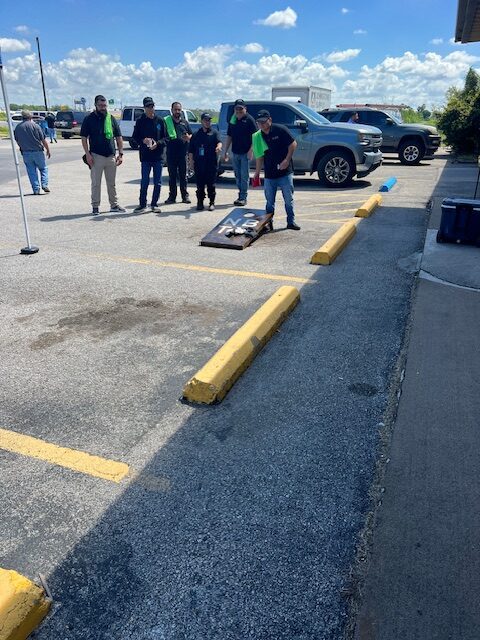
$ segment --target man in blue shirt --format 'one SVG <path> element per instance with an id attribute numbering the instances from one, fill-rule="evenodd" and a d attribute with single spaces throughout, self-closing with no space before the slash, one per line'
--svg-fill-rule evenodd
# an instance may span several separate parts
<path id="1" fill-rule="evenodd" d="M 46 193 L 50 192 L 48 185 L 48 168 L 46 165 L 44 149 L 48 158 L 50 158 L 50 152 L 49 147 L 42 130 L 39 125 L 32 121 L 32 115 L 29 111 L 23 110 L 22 115 L 23 121 L 17 125 L 14 131 L 14 137 L 20 149 L 27 171 L 34 195 L 40 195 L 40 187 Z M 40 173 L 40 183 L 38 177 L 38 173 Z"/>

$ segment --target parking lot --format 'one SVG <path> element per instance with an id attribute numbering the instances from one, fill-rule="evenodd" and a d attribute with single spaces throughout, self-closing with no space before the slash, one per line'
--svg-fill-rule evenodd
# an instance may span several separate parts
<path id="1" fill-rule="evenodd" d="M 3 232 L 0 241 L 2 328 L 0 428 L 72 450 L 128 464 L 129 474 L 118 483 L 96 477 L 86 468 L 74 471 L 42 457 L 0 450 L 3 504 L 0 530 L 3 564 L 29 576 L 45 574 L 55 600 L 53 612 L 37 633 L 37 638 L 193 639 L 340 638 L 351 613 L 352 576 L 359 536 L 363 528 L 383 425 L 395 399 L 395 382 L 415 279 L 415 255 L 423 248 L 428 203 L 445 163 L 444 156 L 409 168 L 392 159 L 368 177 L 340 190 L 322 188 L 314 176 L 295 179 L 295 204 L 300 232 L 287 230 L 282 199 L 278 193 L 274 232 L 264 235 L 243 252 L 203 247 L 198 242 L 232 207 L 237 194 L 231 173 L 218 180 L 216 211 L 196 212 L 193 204 L 162 205 L 162 214 L 136 215 L 140 171 L 137 152 L 127 150 L 117 176 L 118 197 L 128 213 L 109 214 L 104 185 L 102 216 L 90 216 L 90 174 L 81 160 L 80 140 L 62 140 L 52 151 L 69 159 L 50 164 L 50 195 L 26 197 L 32 243 L 41 248 L 34 257 L 17 255 L 25 243 L 16 180 L 0 186 Z M 221 404 L 210 407 L 191 406 L 180 401 L 184 384 L 252 313 L 284 283 L 298 287 L 302 301 Z M 311 255 L 392 175 L 399 181 L 373 215 L 360 223 L 356 236 L 331 267 L 310 265 Z M 262 190 L 250 191 L 249 206 L 260 209 L 265 205 Z M 165 176 L 161 202 L 167 197 Z M 0 140 L 0 154 L 9 143 Z"/>

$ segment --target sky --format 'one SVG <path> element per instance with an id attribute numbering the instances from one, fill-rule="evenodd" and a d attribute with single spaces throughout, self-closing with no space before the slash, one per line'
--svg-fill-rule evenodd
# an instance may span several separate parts
<path id="1" fill-rule="evenodd" d="M 44 0 L 40 3 L 27 0 L 15 6 L 12 0 L 0 0 L 0 43 L 9 102 L 43 104 L 36 41 L 39 37 L 49 104 L 70 104 L 84 96 L 90 106 L 95 94 L 102 93 L 118 107 L 127 104 L 140 104 L 144 95 L 152 96 L 158 106 L 166 106 L 178 99 L 188 108 L 218 109 L 222 101 L 241 97 L 245 99 L 271 99 L 271 86 L 313 85 L 332 89 L 332 105 L 347 102 L 375 102 L 442 107 L 448 87 L 462 85 L 470 65 L 480 71 L 480 43 L 463 45 L 453 42 L 458 0 L 263 0 L 198 0 L 173 3 L 119 1 L 99 3 L 86 0 Z"/>

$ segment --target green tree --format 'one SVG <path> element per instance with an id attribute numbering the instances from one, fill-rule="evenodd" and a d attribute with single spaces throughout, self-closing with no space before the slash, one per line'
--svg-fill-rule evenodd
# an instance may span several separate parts
<path id="1" fill-rule="evenodd" d="M 447 105 L 438 120 L 438 127 L 442 132 L 448 145 L 457 153 L 478 153 L 480 139 L 480 77 L 474 69 L 470 68 L 465 79 L 465 84 L 463 90 L 452 86 L 447 92 Z"/>

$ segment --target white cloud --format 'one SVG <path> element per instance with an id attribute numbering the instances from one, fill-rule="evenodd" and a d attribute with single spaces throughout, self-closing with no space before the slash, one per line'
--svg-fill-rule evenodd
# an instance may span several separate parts
<path id="1" fill-rule="evenodd" d="M 20 40 L 12 38 L 0 38 L 0 47 L 2 51 L 7 53 L 9 52 L 28 51 L 31 47 L 30 43 L 26 40 Z"/>
<path id="2" fill-rule="evenodd" d="M 430 44 L 437 45 L 439 45 L 443 43 L 443 38 L 432 38 L 434 39 L 430 40 Z"/>
<path id="3" fill-rule="evenodd" d="M 344 15 L 350 12 L 350 9 L 346 8 L 342 8 L 341 11 L 342 14 Z"/>
<path id="4" fill-rule="evenodd" d="M 353 34 L 358 35 L 366 35 L 367 33 L 367 31 L 363 29 L 357 29 L 353 31 Z"/>
<path id="5" fill-rule="evenodd" d="M 24 25 L 19 25 L 14 28 L 14 29 L 17 33 L 21 33 L 27 35 L 29 34 L 30 30 L 28 26 Z"/>
<path id="6" fill-rule="evenodd" d="M 453 37 L 448 40 L 449 44 L 456 46 L 465 46 L 466 43 L 458 42 L 457 43 Z"/>
<path id="7" fill-rule="evenodd" d="M 341 51 L 335 51 L 331 53 L 326 55 L 325 58 L 327 62 L 332 63 L 344 62 L 348 60 L 352 59 L 358 56 L 362 49 L 348 49 Z"/>
<path id="8" fill-rule="evenodd" d="M 254 22 L 254 24 L 273 27 L 279 27 L 287 29 L 291 28 L 296 26 L 297 14 L 292 8 L 288 6 L 285 10 L 281 11 L 276 11 L 271 14 L 265 19 L 259 19 Z"/>
<path id="9" fill-rule="evenodd" d="M 266 52 L 264 48 L 261 44 L 254 42 L 246 44 L 243 48 L 242 48 L 244 52 L 249 53 L 261 53 Z"/>

